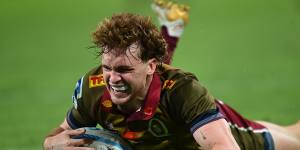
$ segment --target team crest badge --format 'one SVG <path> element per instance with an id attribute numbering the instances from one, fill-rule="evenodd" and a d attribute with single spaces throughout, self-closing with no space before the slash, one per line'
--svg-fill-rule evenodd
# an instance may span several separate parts
<path id="1" fill-rule="evenodd" d="M 156 118 L 152 118 L 149 122 L 149 127 L 148 131 L 155 137 L 164 137 L 169 135 L 169 132 L 166 126 L 163 122 L 163 121 L 160 120 Z"/>

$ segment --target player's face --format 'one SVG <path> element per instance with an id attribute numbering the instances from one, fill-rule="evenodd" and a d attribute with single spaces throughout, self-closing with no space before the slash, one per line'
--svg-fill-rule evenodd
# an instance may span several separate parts
<path id="1" fill-rule="evenodd" d="M 104 53 L 102 56 L 103 75 L 109 92 L 113 103 L 120 105 L 125 104 L 131 100 L 139 98 L 144 98 L 147 93 L 148 88 L 151 82 L 153 73 L 154 73 L 156 66 L 154 59 L 150 59 L 148 62 L 144 62 L 138 57 L 140 50 L 139 46 L 137 46 L 134 44 L 127 49 L 126 54 L 115 54 L 114 52 Z"/>

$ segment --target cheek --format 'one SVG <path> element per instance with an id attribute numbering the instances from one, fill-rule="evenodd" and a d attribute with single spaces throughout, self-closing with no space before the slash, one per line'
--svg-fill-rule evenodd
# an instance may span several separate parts
<path id="1" fill-rule="evenodd" d="M 137 75 L 133 74 L 125 74 L 127 75 L 122 75 L 122 78 L 123 82 L 127 83 L 128 84 L 132 87 L 136 87 L 136 86 L 140 80 L 139 80 Z"/>
<path id="2" fill-rule="evenodd" d="M 106 84 L 109 78 L 109 74 L 103 72 L 103 79 Z"/>
<path id="3" fill-rule="evenodd" d="M 147 75 L 143 73 L 138 73 L 140 74 L 135 74 L 130 77 L 131 78 L 127 80 L 130 80 L 131 83 L 135 84 L 135 86 L 144 86 L 145 83 L 147 78 Z"/>

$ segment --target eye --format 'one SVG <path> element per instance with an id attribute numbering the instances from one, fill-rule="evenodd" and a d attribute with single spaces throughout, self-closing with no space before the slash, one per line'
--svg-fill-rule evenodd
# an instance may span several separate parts
<path id="1" fill-rule="evenodd" d="M 111 68 L 105 65 L 102 66 L 103 70 L 104 71 L 111 71 Z"/>
<path id="2" fill-rule="evenodd" d="M 129 73 L 133 71 L 134 69 L 133 68 L 129 68 L 125 67 L 126 68 L 121 67 L 119 68 L 118 69 L 117 67 L 116 72 L 121 73 Z"/>

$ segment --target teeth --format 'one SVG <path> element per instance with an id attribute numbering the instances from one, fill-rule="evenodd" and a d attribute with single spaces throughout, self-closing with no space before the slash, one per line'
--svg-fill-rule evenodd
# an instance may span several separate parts
<path id="1" fill-rule="evenodd" d="M 111 85 L 111 87 L 114 91 L 119 92 L 123 92 L 128 89 L 128 87 L 124 85 Z"/>

